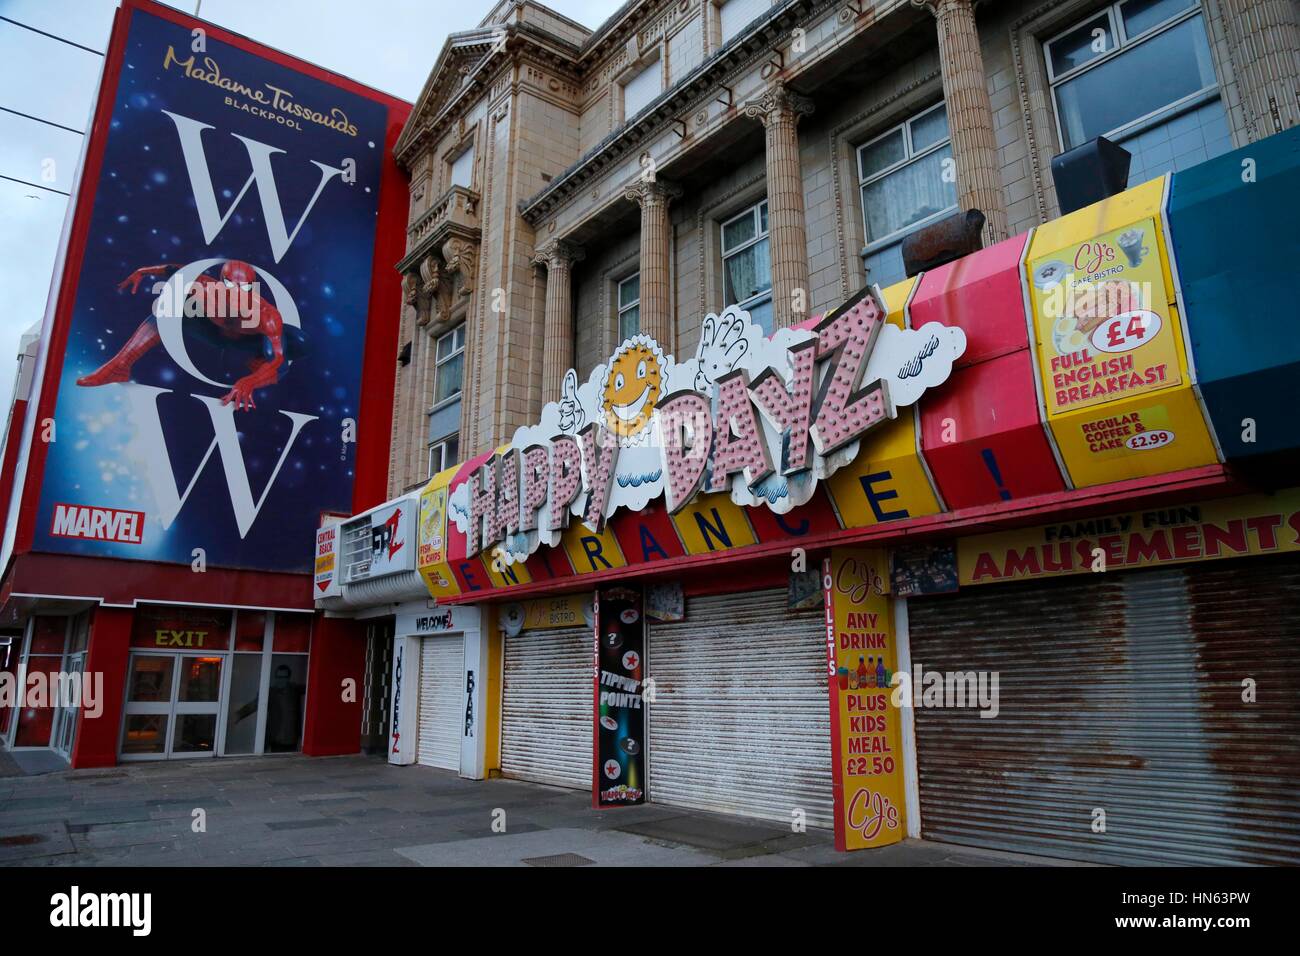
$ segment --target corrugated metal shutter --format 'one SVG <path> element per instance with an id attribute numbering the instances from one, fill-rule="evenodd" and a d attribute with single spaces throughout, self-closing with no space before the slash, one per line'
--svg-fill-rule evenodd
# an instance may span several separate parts
<path id="1" fill-rule="evenodd" d="M 460 734 L 463 696 L 462 692 L 463 648 L 461 635 L 424 638 L 421 642 L 421 662 L 417 752 L 419 764 L 459 771 L 460 763 Z"/>
<path id="2" fill-rule="evenodd" d="M 650 624 L 647 674 L 655 680 L 655 702 L 649 706 L 649 797 L 652 802 L 791 822 L 793 809 L 802 808 L 810 825 L 828 827 L 833 823 L 831 764 L 825 640 L 818 613 L 788 611 L 786 589 L 688 599 L 684 622 Z"/>
<path id="3" fill-rule="evenodd" d="M 501 768 L 504 775 L 530 781 L 587 790 L 591 789 L 592 773 L 594 635 L 591 628 L 527 630 L 505 639 Z"/>
<path id="4" fill-rule="evenodd" d="M 973 588 L 958 595 L 909 601 L 912 662 L 929 670 L 1000 672 L 1000 715 L 981 720 L 977 709 L 917 709 L 916 719 L 922 835 L 932 839 L 1100 862 L 1161 864 L 1300 863 L 1300 622 L 1290 611 L 1300 590 L 1300 564 L 1293 559 L 1259 558 L 1246 562 L 1082 576 L 1054 581 Z M 1242 681 L 1257 681 L 1257 703 L 1242 702 Z M 1094 810 L 1105 810 L 1105 833 L 1093 832 Z"/>

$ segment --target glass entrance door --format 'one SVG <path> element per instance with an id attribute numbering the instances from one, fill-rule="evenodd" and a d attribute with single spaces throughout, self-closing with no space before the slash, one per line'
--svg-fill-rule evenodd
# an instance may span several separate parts
<path id="1" fill-rule="evenodd" d="M 128 692 L 121 750 L 123 756 L 138 759 L 165 759 L 172 756 L 194 757 L 209 756 L 216 753 L 224 656 L 193 654 L 132 653 L 128 679 Z"/>

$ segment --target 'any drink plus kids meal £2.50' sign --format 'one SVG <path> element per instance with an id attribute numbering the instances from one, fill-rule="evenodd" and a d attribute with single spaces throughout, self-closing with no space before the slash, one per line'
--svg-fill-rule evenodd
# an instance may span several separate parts
<path id="1" fill-rule="evenodd" d="M 823 563 L 825 615 L 831 718 L 832 761 L 835 814 L 834 828 L 837 849 L 848 850 L 885 845 L 901 841 L 906 833 L 900 709 L 896 706 L 893 678 L 898 665 L 891 602 L 888 592 L 889 562 L 884 549 L 836 548 Z"/>

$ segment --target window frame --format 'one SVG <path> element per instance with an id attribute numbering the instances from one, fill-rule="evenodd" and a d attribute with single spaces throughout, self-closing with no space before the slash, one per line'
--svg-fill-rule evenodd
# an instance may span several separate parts
<path id="1" fill-rule="evenodd" d="M 1046 38 L 1040 45 L 1046 74 L 1058 149 L 1066 150 L 1061 111 L 1057 98 L 1057 89 L 1062 85 L 1137 48 L 1188 20 L 1200 17 L 1207 45 L 1213 58 L 1213 45 L 1208 29 L 1203 0 L 1195 0 L 1186 8 L 1130 37 L 1125 29 L 1121 9 L 1129 0 L 1113 0 L 1109 4 L 1074 21 L 1064 29 Z M 1106 15 L 1115 46 L 1092 59 L 1056 75 L 1049 48 L 1051 44 L 1095 19 L 1102 13 Z M 1115 141 L 1139 132 L 1156 117 L 1177 115 L 1185 109 L 1222 93 L 1222 87 L 1216 71 L 1214 84 L 1195 91 L 1100 135 Z"/>
<path id="2" fill-rule="evenodd" d="M 621 123 L 626 124 L 644 111 L 664 93 L 667 87 L 664 72 L 664 59 L 660 50 L 656 48 L 625 73 L 617 82 Z M 658 76 L 658 88 L 654 94 L 633 112 L 628 110 L 627 101 L 627 89 L 636 79 L 652 71 Z"/>
<path id="3" fill-rule="evenodd" d="M 739 212 L 719 222 L 719 232 L 722 267 L 722 289 L 723 309 L 732 305 L 750 312 L 750 307 L 771 300 L 773 292 L 770 268 L 767 288 L 735 303 L 726 302 L 728 282 L 727 259 L 743 252 L 765 239 L 769 240 L 769 264 L 770 262 L 770 236 L 771 230 L 769 198 L 765 196 Z M 742 219 L 747 215 L 753 218 L 755 229 L 754 236 L 729 249 L 726 244 L 726 230 L 727 226 Z M 764 206 L 768 207 L 768 228 L 763 228 L 761 210 Z"/>
<path id="4" fill-rule="evenodd" d="M 908 234 L 960 209 L 960 199 L 956 194 L 951 205 L 876 239 L 869 238 L 866 204 L 862 194 L 868 185 L 888 177 L 934 152 L 951 145 L 951 128 L 946 120 L 947 135 L 916 153 L 913 148 L 912 125 L 925 116 L 941 108 L 946 109 L 946 99 L 941 100 L 911 115 L 899 123 L 856 146 L 853 152 L 854 171 L 857 177 L 857 193 L 861 214 L 865 244 L 860 255 L 865 256 L 898 242 Z M 864 150 L 902 130 L 905 155 L 902 159 L 866 177 L 862 175 L 861 155 Z"/>
<path id="5" fill-rule="evenodd" d="M 428 442 L 426 450 L 426 457 L 427 477 L 431 478 L 455 464 L 455 460 L 448 461 L 447 449 L 450 442 L 454 439 L 459 442 L 459 431 L 455 431 L 435 440 Z M 439 458 L 440 464 L 435 469 L 433 461 L 435 449 L 440 449 Z"/>
<path id="6" fill-rule="evenodd" d="M 632 335 L 639 334 L 641 330 L 640 315 L 640 274 L 639 270 L 628 275 L 615 283 L 615 331 L 619 344 L 632 336 L 623 334 L 623 315 L 634 308 L 638 310 L 637 319 L 637 330 Z M 638 283 L 636 299 L 624 306 L 622 299 L 622 290 L 625 285 L 635 279 Z"/>
<path id="7" fill-rule="evenodd" d="M 434 373 L 433 392 L 435 396 L 438 391 L 438 381 L 443 365 L 460 355 L 464 355 L 466 348 L 466 323 L 462 321 L 457 325 L 436 337 L 434 343 Z M 461 383 L 460 387 L 455 393 L 440 401 L 435 402 L 429 410 L 429 415 L 463 398 L 464 392 L 464 367 L 462 363 Z M 460 333 L 460 345 L 443 358 L 438 357 L 438 350 L 442 341 L 456 334 Z"/>

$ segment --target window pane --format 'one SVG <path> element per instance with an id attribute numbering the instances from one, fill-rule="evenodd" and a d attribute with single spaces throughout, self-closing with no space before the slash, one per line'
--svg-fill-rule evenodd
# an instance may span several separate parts
<path id="1" fill-rule="evenodd" d="M 436 345 L 436 357 L 440 362 L 451 355 L 463 346 L 463 341 L 459 333 L 464 326 L 460 327 L 438 338 Z"/>
<path id="2" fill-rule="evenodd" d="M 192 752 L 211 752 L 215 747 L 216 714 L 176 714 L 175 719 L 176 728 L 173 743 L 173 753 Z"/>
<path id="3" fill-rule="evenodd" d="M 451 467 L 459 461 L 459 446 L 458 435 L 453 435 L 444 442 L 443 464 L 443 468 Z"/>
<path id="4" fill-rule="evenodd" d="M 765 335 L 770 335 L 772 331 L 772 301 L 770 296 L 759 301 L 749 304 L 745 307 L 749 311 L 752 321 L 763 329 Z"/>
<path id="5" fill-rule="evenodd" d="M 260 696 L 261 671 L 263 658 L 260 654 L 236 654 L 232 660 L 231 680 L 228 707 L 225 753 L 229 755 L 254 753 L 256 745 L 256 734 L 257 718 Z"/>
<path id="6" fill-rule="evenodd" d="M 1117 44 L 1106 13 L 1103 13 L 1047 45 L 1048 57 L 1054 76 L 1058 76 L 1115 48 Z"/>
<path id="7" fill-rule="evenodd" d="M 1190 94 L 1214 85 L 1216 81 L 1201 17 L 1196 16 L 1127 50 L 1111 60 L 1057 87 L 1056 94 L 1065 148 L 1070 148 L 1160 110 Z M 1123 97 L 1114 95 L 1115 90 L 1125 90 Z"/>
<path id="8" fill-rule="evenodd" d="M 236 618 L 235 639 L 234 650 L 239 651 L 257 652 L 263 650 L 266 616 L 265 612 L 255 611 L 239 611 Z"/>
<path id="9" fill-rule="evenodd" d="M 860 179 L 865 179 L 902 160 L 905 156 L 905 147 L 903 133 L 900 129 L 861 149 L 859 155 Z"/>
<path id="10" fill-rule="evenodd" d="M 182 656 L 180 660 L 180 678 L 178 700 L 188 702 L 218 702 L 220 693 L 222 657 L 200 657 Z"/>
<path id="11" fill-rule="evenodd" d="M 752 209 L 736 219 L 724 225 L 722 235 L 724 252 L 731 250 L 755 237 L 755 223 L 753 210 Z"/>
<path id="12" fill-rule="evenodd" d="M 300 652 L 305 654 L 309 649 L 311 622 L 311 614 L 299 614 L 277 613 L 274 624 L 273 650 L 278 653 Z"/>
<path id="13" fill-rule="evenodd" d="M 879 248 L 864 258 L 864 263 L 867 268 L 867 282 L 879 285 L 883 289 L 906 278 L 905 270 L 902 258 L 901 241 Z"/>
<path id="14" fill-rule="evenodd" d="M 463 351 L 452 358 L 447 360 L 438 366 L 434 403 L 437 404 L 461 392 L 464 357 Z"/>
<path id="15" fill-rule="evenodd" d="M 932 145 L 948 138 L 948 130 L 946 106 L 941 106 L 919 117 L 912 122 L 911 132 L 913 153 L 920 152 Z"/>
<path id="16" fill-rule="evenodd" d="M 639 332 L 639 306 L 634 306 L 620 313 L 619 318 L 619 332 L 620 342 L 624 341 Z"/>
<path id="17" fill-rule="evenodd" d="M 619 307 L 621 308 L 639 300 L 639 274 L 627 279 L 620 283 L 618 288 L 619 298 Z"/>
<path id="18" fill-rule="evenodd" d="M 657 60 L 647 66 L 629 80 L 624 87 L 624 120 L 630 120 L 652 102 L 661 93 L 662 81 L 661 63 Z"/>
<path id="19" fill-rule="evenodd" d="M 769 227 L 769 210 L 768 203 L 765 201 L 759 205 L 759 234 L 767 234 Z"/>
<path id="20" fill-rule="evenodd" d="M 129 687 L 129 702 L 170 702 L 172 679 L 174 668 L 174 658 L 170 656 L 137 656 L 133 659 Z"/>
<path id="21" fill-rule="evenodd" d="M 472 147 L 460 154 L 452 163 L 450 180 L 452 186 L 461 186 L 467 188 L 471 186 L 474 155 L 474 151 Z"/>
<path id="22" fill-rule="evenodd" d="M 29 651 L 30 654 L 45 654 L 62 655 L 64 651 L 68 622 L 68 617 L 39 616 L 35 619 Z"/>
<path id="23" fill-rule="evenodd" d="M 943 181 L 944 161 L 951 157 L 951 145 L 940 148 L 881 179 L 868 184 L 862 190 L 868 242 L 875 241 L 956 204 L 955 183 Z"/>
<path id="24" fill-rule="evenodd" d="M 1120 6 L 1120 14 L 1124 24 L 1125 35 L 1130 39 L 1136 38 L 1139 34 L 1167 20 L 1194 5 L 1197 0 L 1128 0 Z"/>
<path id="25" fill-rule="evenodd" d="M 127 715 L 122 750 L 124 754 L 160 754 L 165 752 L 168 715 Z"/>
<path id="26" fill-rule="evenodd" d="M 770 240 L 765 238 L 741 252 L 725 259 L 726 301 L 724 305 L 736 304 L 771 288 L 769 245 Z"/>
<path id="27" fill-rule="evenodd" d="M 18 710 L 18 724 L 15 731 L 14 746 L 46 747 L 50 745 L 53 720 L 56 710 L 54 706 L 24 706 Z M 57 687 L 61 661 L 61 657 L 28 657 L 27 664 L 27 678 L 30 682 L 37 674 L 43 674 L 47 687 Z M 46 699 L 45 703 L 51 704 L 55 701 Z"/>
<path id="28" fill-rule="evenodd" d="M 265 752 L 285 752 L 296 751 L 300 748 L 308 657 L 301 655 L 275 655 L 272 659 L 272 673 L 268 695 L 267 717 L 265 747 Z"/>

